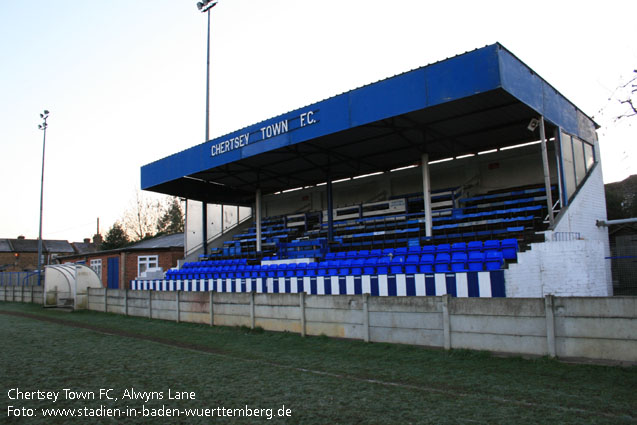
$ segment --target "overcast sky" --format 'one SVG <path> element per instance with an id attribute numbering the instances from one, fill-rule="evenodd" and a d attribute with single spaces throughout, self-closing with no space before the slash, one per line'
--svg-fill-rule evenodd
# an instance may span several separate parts
<path id="1" fill-rule="evenodd" d="M 204 141 L 206 18 L 197 11 L 195 0 L 111 0 L 102 3 L 73 0 L 1 0 L 0 9 L 0 238 L 37 238 L 38 231 L 42 144 L 39 114 L 44 108 L 51 111 L 47 133 L 43 238 L 77 241 L 94 234 L 99 216 L 102 235 L 124 213 L 140 187 L 140 166 Z M 617 181 L 637 172 L 637 118 L 613 122 L 612 116 L 620 111 L 618 101 L 607 101 L 617 86 L 637 68 L 637 1 L 536 1 L 532 2 L 376 0 L 221 0 L 212 12 L 211 138 L 366 84 L 499 41 L 603 127 L 599 132 L 605 182 Z"/>

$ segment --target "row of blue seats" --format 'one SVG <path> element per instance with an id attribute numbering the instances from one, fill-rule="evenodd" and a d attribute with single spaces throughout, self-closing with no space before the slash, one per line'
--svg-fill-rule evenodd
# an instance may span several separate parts
<path id="1" fill-rule="evenodd" d="M 520 207 L 505 209 L 499 209 L 488 211 L 473 213 L 461 214 L 457 214 L 453 216 L 447 217 L 433 217 L 431 222 L 448 221 L 459 221 L 468 219 L 472 219 L 488 217 L 500 215 L 510 215 L 523 213 L 528 212 L 541 212 L 543 206 L 539 205 L 534 205 L 532 206 L 524 207 Z"/>
<path id="2" fill-rule="evenodd" d="M 195 262 L 187 262 L 182 265 L 182 269 L 188 269 L 205 267 L 226 266 L 230 266 L 235 265 L 235 266 L 247 264 L 247 258 L 242 258 L 240 259 L 235 259 L 213 260 L 207 260 Z"/>
<path id="3" fill-rule="evenodd" d="M 531 194 L 541 193 L 545 193 L 546 191 L 544 187 L 536 188 L 508 191 L 476 196 L 468 198 L 460 198 L 459 201 L 461 203 L 469 203 L 479 201 L 488 200 L 507 197 L 515 196 L 519 196 Z M 553 185 L 551 189 L 556 189 Z"/>
<path id="4" fill-rule="evenodd" d="M 418 254 L 430 254 L 460 252 L 467 252 L 477 251 L 481 252 L 496 251 L 501 250 L 505 259 L 514 259 L 517 257 L 518 245 L 517 239 L 511 238 L 502 240 L 473 241 L 467 242 L 446 243 L 435 245 L 415 246 L 366 250 L 359 250 L 345 251 L 328 253 L 325 257 L 326 260 L 341 259 L 352 259 L 359 258 L 388 256 Z"/>
<path id="5" fill-rule="evenodd" d="M 318 263 L 303 263 L 259 265 L 251 265 L 204 267 L 176 270 L 169 270 L 166 274 L 166 279 L 171 280 L 224 278 L 293 277 L 311 276 L 397 274 L 456 272 L 494 270 L 500 270 L 505 262 L 501 251 L 490 251 L 486 253 L 474 251 L 468 254 L 463 252 L 431 254 L 385 257 L 375 257 L 352 259 L 323 261 Z"/>

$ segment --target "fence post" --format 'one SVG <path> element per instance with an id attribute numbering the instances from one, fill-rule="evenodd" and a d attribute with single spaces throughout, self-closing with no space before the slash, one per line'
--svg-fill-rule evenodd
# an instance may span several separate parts
<path id="1" fill-rule="evenodd" d="M 255 292 L 251 290 L 250 307 L 251 329 L 255 329 Z"/>
<path id="2" fill-rule="evenodd" d="M 152 295 L 151 291 L 149 291 L 148 302 L 148 318 L 151 319 L 152 319 Z"/>
<path id="3" fill-rule="evenodd" d="M 213 291 L 209 291 L 209 306 L 210 322 L 210 326 L 214 326 L 214 316 Z"/>
<path id="4" fill-rule="evenodd" d="M 107 304 L 108 294 L 107 296 L 108 287 L 105 287 L 104 290 L 104 312 L 107 313 L 108 311 L 108 302 Z"/>
<path id="5" fill-rule="evenodd" d="M 10 287 L 12 288 L 12 302 L 15 302 L 15 286 Z"/>
<path id="6" fill-rule="evenodd" d="M 21 303 L 25 303 L 24 294 L 24 285 L 22 285 L 21 288 L 21 296 L 20 301 Z"/>
<path id="7" fill-rule="evenodd" d="M 363 297 L 363 315 L 364 337 L 364 342 L 368 342 L 370 341 L 370 337 L 369 314 L 369 305 L 368 307 L 369 294 L 364 292 Z"/>
<path id="8" fill-rule="evenodd" d="M 34 303 L 33 290 L 33 285 L 31 285 L 30 288 L 30 303 Z"/>
<path id="9" fill-rule="evenodd" d="M 449 304 L 451 296 L 448 294 L 441 296 L 442 306 L 443 331 L 444 343 L 444 350 L 451 350 L 451 332 L 450 325 Z"/>
<path id="10" fill-rule="evenodd" d="M 546 327 L 547 349 L 549 357 L 553 358 L 556 357 L 555 334 L 554 306 L 554 296 L 550 294 L 545 296 L 545 309 Z"/>
<path id="11" fill-rule="evenodd" d="M 299 293 L 300 318 L 301 322 L 301 336 L 304 337 L 306 336 L 306 326 L 305 305 L 305 293 L 304 291 Z"/>
<path id="12" fill-rule="evenodd" d="M 126 287 L 124 290 L 124 302 L 125 316 L 128 316 L 128 290 Z"/>
<path id="13" fill-rule="evenodd" d="M 176 322 L 179 323 L 180 319 L 180 290 L 176 291 Z"/>

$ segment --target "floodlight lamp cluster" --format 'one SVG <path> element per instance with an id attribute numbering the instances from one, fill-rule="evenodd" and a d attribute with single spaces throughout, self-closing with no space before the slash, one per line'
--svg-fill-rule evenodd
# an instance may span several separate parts
<path id="1" fill-rule="evenodd" d="M 197 3 L 197 7 L 199 11 L 203 12 L 202 13 L 207 11 L 218 4 L 218 0 L 205 0 Z"/>
<path id="2" fill-rule="evenodd" d="M 38 125 L 38 128 L 41 130 L 45 130 L 47 127 L 47 123 L 46 121 L 48 117 L 49 113 L 49 111 L 48 110 L 44 110 L 43 113 L 40 114 L 40 118 L 43 119 L 43 123 Z"/>

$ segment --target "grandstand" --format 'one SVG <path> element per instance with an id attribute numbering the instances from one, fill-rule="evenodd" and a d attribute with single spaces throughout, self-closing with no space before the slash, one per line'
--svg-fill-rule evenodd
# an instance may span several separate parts
<path id="1" fill-rule="evenodd" d="M 604 193 L 595 123 L 499 43 L 383 80 L 244 128 L 142 167 L 142 189 L 188 198 L 186 260 L 162 280 L 132 281 L 132 289 L 240 292 L 305 292 L 314 294 L 439 295 L 494 297 L 537 297 L 545 294 L 603 296 L 611 294 L 607 231 L 594 223 L 606 218 Z M 213 234 L 209 218 L 214 204 L 252 208 L 253 216 L 220 234 Z"/>

